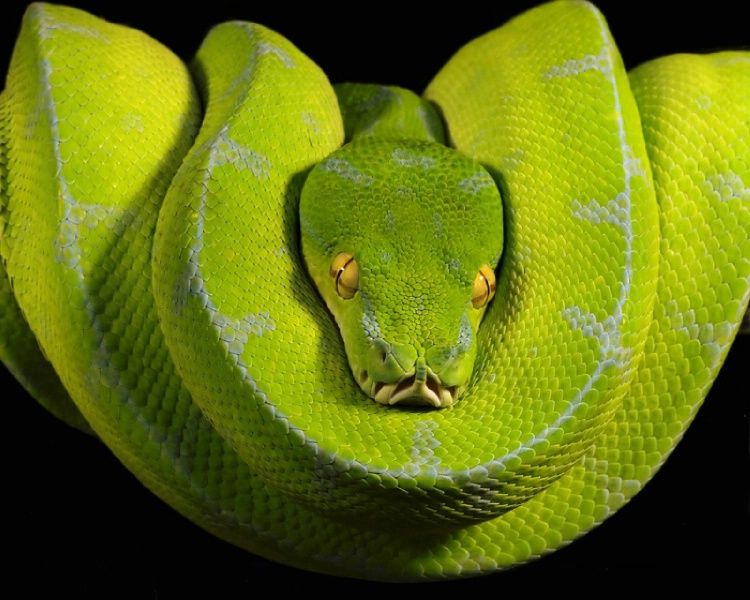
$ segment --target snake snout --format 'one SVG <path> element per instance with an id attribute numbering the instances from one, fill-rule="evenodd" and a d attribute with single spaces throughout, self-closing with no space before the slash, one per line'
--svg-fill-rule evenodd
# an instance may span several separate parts
<path id="1" fill-rule="evenodd" d="M 449 406 L 457 400 L 460 389 L 456 386 L 444 386 L 436 376 L 431 374 L 421 379 L 413 372 L 406 375 L 396 383 L 387 383 L 380 381 L 374 381 L 370 379 L 368 374 L 365 370 L 359 380 L 364 383 L 363 388 L 376 402 L 386 405 L 393 405 L 398 404 L 412 406 L 421 406 L 440 407 Z"/>
<path id="2" fill-rule="evenodd" d="M 381 339 L 373 342 L 368 356 L 367 367 L 357 374 L 357 380 L 363 391 L 380 404 L 441 407 L 452 405 L 457 400 L 461 390 L 460 386 L 451 382 L 444 382 L 424 356 L 419 356 L 414 346 L 403 344 L 390 344 Z"/>

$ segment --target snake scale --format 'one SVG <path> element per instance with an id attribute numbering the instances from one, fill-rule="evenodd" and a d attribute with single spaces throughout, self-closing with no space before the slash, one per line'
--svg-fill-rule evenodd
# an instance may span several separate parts
<path id="1" fill-rule="evenodd" d="M 315 568 L 320 570 L 337 572 L 344 574 L 354 574 L 357 576 L 361 576 L 379 578 L 384 578 L 388 579 L 392 578 L 396 579 L 403 578 L 409 578 L 418 577 L 413 573 L 394 573 L 380 574 L 375 571 L 372 567 L 368 567 L 362 572 L 356 573 L 348 572 L 344 569 L 339 569 L 337 566 L 335 569 L 331 569 L 312 565 L 302 564 L 299 566 L 304 566 L 308 568 Z M 587 219 L 581 219 L 580 217 L 585 211 L 583 206 L 578 206 L 573 210 L 578 212 L 578 218 L 583 221 Z M 431 575 L 439 577 L 444 576 L 449 576 L 459 574 L 455 571 L 452 573 L 434 573 Z M 567 312 L 569 325 L 572 320 L 570 316 L 570 311 Z M 574 71 L 577 67 L 571 63 L 565 68 L 570 68 L 572 64 Z M 405 567 L 407 565 L 401 564 L 397 569 L 397 571 Z M 550 71 L 553 77 L 558 75 L 553 71 Z M 463 575 L 471 574 L 469 571 L 461 573 Z M 276 557 L 285 560 L 289 560 L 282 557 Z M 488 570 L 492 570 L 496 567 L 492 567 Z M 565 65 L 564 60 L 561 64 Z M 591 206 L 588 207 L 590 210 Z M 237 443 L 242 443 L 240 442 L 234 442 Z M 353 489 L 356 491 L 356 488 Z M 346 498 L 343 499 L 346 501 Z M 601 338 L 599 341 L 601 342 Z M 420 576 L 424 574 L 420 574 Z"/>

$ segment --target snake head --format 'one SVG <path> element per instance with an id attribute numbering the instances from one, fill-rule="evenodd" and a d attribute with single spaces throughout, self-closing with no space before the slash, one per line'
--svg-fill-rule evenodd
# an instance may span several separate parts
<path id="1" fill-rule="evenodd" d="M 339 327 L 352 373 L 360 388 L 378 403 L 441 406 L 452 405 L 467 386 L 477 357 L 476 335 L 482 317 L 495 291 L 494 271 L 503 249 L 502 201 L 494 180 L 481 165 L 442 145 L 430 142 L 374 140 L 356 140 L 330 155 L 312 170 L 303 187 L 300 205 L 302 251 L 310 274 Z"/>

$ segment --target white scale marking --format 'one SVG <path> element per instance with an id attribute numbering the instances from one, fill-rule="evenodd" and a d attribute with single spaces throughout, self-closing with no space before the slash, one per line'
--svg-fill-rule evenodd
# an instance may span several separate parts
<path id="1" fill-rule="evenodd" d="M 289 55 L 283 50 L 273 45 L 266 41 L 260 41 L 252 45 L 252 52 L 245 66 L 240 73 L 222 93 L 222 98 L 226 98 L 235 92 L 239 88 L 243 90 L 235 106 L 239 105 L 251 87 L 249 84 L 255 72 L 256 64 L 259 57 L 266 55 L 271 55 L 277 57 L 286 68 L 296 68 L 296 65 Z M 233 25 L 243 30 L 251 41 L 255 35 L 254 26 L 250 23 L 239 21 L 232 21 Z"/>
<path id="2" fill-rule="evenodd" d="M 587 55 L 581 59 L 571 59 L 560 65 L 554 65 L 542 75 L 542 80 L 547 80 L 555 78 L 568 77 L 576 76 L 587 71 L 599 71 L 606 74 L 611 71 L 611 67 L 609 49 L 605 43 L 598 55 Z"/>
<path id="3" fill-rule="evenodd" d="M 322 133 L 322 128 L 318 116 L 311 112 L 305 112 L 301 113 L 301 121 L 306 124 L 311 130 L 314 134 L 318 135 Z"/>
<path id="4" fill-rule="evenodd" d="M 415 430 L 412 436 L 412 446 L 410 454 L 410 462 L 404 465 L 405 473 L 409 476 L 413 477 L 430 473 L 436 476 L 440 462 L 439 458 L 435 456 L 435 449 L 440 446 L 440 442 L 436 438 L 434 434 L 439 425 L 433 421 L 417 421 L 415 424 Z"/>
<path id="5" fill-rule="evenodd" d="M 383 104 L 387 105 L 395 101 L 396 105 L 401 105 L 403 102 L 400 96 L 386 86 L 379 86 L 377 91 L 364 98 L 354 109 L 358 114 L 363 114 L 375 107 Z"/>
<path id="6" fill-rule="evenodd" d="M 321 170 L 334 173 L 345 179 L 346 179 L 357 185 L 370 186 L 373 182 L 373 177 L 362 173 L 347 161 L 339 158 L 334 157 L 326 160 L 317 167 Z"/>
<path id="7" fill-rule="evenodd" d="M 426 170 L 431 168 L 436 163 L 434 158 L 417 155 L 402 148 L 396 148 L 391 152 L 391 157 L 395 163 L 402 167 L 411 168 L 420 168 Z"/>
<path id="8" fill-rule="evenodd" d="M 524 150 L 520 149 L 516 149 L 508 155 L 501 158 L 502 169 L 505 173 L 516 169 L 520 165 L 522 164 L 525 158 L 525 154 Z"/>
<path id="9" fill-rule="evenodd" d="M 362 301 L 363 314 L 362 319 L 362 324 L 365 335 L 371 341 L 382 338 L 382 332 L 376 314 L 368 297 L 364 291 L 360 290 Z"/>
<path id="10" fill-rule="evenodd" d="M 39 29 L 39 37 L 43 39 L 51 39 L 57 31 L 63 31 L 77 34 L 86 37 L 97 39 L 104 43 L 111 44 L 111 40 L 103 32 L 93 28 L 61 21 L 57 21 L 45 14 L 43 19 L 43 23 Z"/>
<path id="11" fill-rule="evenodd" d="M 443 234 L 444 229 L 443 228 L 443 222 L 442 218 L 440 214 L 434 213 L 431 218 L 433 225 L 434 232 L 433 235 L 434 238 L 440 238 Z"/>
<path id="12" fill-rule="evenodd" d="M 268 180 L 272 169 L 272 163 L 265 155 L 240 144 L 229 137 L 228 128 L 225 126 L 211 143 L 212 144 L 210 158 L 212 168 L 230 164 L 234 165 L 241 169 L 250 170 L 257 179 Z"/>
<path id="13" fill-rule="evenodd" d="M 455 348 L 459 354 L 467 353 L 473 342 L 473 333 L 471 323 L 468 317 L 468 313 L 464 312 L 461 319 L 459 334 Z"/>
<path id="14" fill-rule="evenodd" d="M 475 195 L 483 189 L 490 187 L 495 187 L 495 182 L 489 175 L 482 171 L 480 171 L 467 178 L 464 179 L 459 182 L 458 186 L 461 190 Z"/>
<path id="15" fill-rule="evenodd" d="M 735 199 L 746 201 L 750 201 L 750 187 L 745 184 L 739 175 L 731 171 L 725 173 L 712 175 L 703 184 L 703 190 L 706 195 L 713 194 L 721 201 L 724 202 Z"/>
<path id="16" fill-rule="evenodd" d="M 296 65 L 291 57 L 282 49 L 266 41 L 262 41 L 257 44 L 255 52 L 258 55 L 272 55 L 278 58 L 286 68 L 296 68 Z"/>

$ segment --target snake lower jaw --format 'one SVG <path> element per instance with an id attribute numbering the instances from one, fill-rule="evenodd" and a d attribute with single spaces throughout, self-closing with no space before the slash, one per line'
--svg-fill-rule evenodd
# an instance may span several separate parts
<path id="1" fill-rule="evenodd" d="M 397 404 L 407 406 L 424 406 L 438 408 L 450 406 L 456 402 L 462 389 L 458 386 L 445 386 L 436 376 L 430 375 L 423 379 L 418 379 L 414 373 L 404 375 L 399 381 L 392 383 L 373 381 L 364 373 L 362 388 L 370 397 L 380 404 L 392 406 Z"/>

